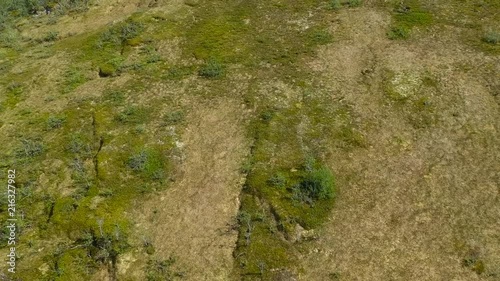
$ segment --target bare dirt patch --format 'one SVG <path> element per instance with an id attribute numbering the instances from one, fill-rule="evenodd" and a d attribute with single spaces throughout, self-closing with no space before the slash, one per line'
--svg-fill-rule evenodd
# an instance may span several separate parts
<path id="1" fill-rule="evenodd" d="M 231 227 L 239 206 L 238 197 L 241 189 L 242 177 L 239 171 L 239 167 L 248 150 L 248 146 L 244 137 L 243 116 L 240 112 L 241 108 L 239 104 L 232 101 L 216 101 L 209 105 L 198 105 L 188 116 L 188 124 L 179 144 L 184 154 L 184 160 L 180 168 L 180 175 L 168 190 L 154 196 L 144 204 L 137 227 L 145 235 L 150 237 L 156 251 L 155 257 L 166 259 L 171 256 L 178 257 L 178 267 L 187 274 L 185 280 L 228 280 L 233 264 L 232 252 L 237 238 L 237 231 Z"/>

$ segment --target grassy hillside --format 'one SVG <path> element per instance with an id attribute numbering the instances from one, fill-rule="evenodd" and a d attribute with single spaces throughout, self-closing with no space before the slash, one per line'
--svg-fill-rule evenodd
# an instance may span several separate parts
<path id="1" fill-rule="evenodd" d="M 2 178 L 7 185 L 10 171 L 15 169 L 16 209 L 15 274 L 5 262 L 0 274 L 2 280 L 432 280 L 498 280 L 500 276 L 499 160 L 500 156 L 500 2 L 495 0 L 434 1 L 324 0 L 215 1 L 201 0 L 29 0 L 0 2 L 0 129 Z M 7 190 L 1 197 L 0 219 L 5 226 L 11 223 Z M 0 255 L 10 254 L 9 228 L 3 227 L 0 245 Z"/>

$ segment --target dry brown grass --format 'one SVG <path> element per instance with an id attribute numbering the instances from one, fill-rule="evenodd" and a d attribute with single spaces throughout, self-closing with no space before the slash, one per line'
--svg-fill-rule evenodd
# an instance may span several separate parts
<path id="1" fill-rule="evenodd" d="M 154 196 L 144 204 L 144 209 L 139 211 L 137 222 L 137 230 L 150 238 L 156 250 L 155 257 L 165 259 L 171 256 L 178 257 L 178 266 L 187 273 L 185 280 L 228 280 L 233 266 L 232 252 L 237 238 L 237 231 L 232 226 L 239 207 L 238 197 L 243 183 L 239 170 L 239 166 L 248 151 L 248 144 L 244 137 L 243 115 L 241 115 L 241 107 L 238 102 L 229 100 L 215 100 L 210 104 L 202 103 L 195 105 L 188 115 L 188 124 L 182 137 L 179 148 L 182 152 L 179 175 L 171 188 Z"/>
<path id="2" fill-rule="evenodd" d="M 454 30 L 443 30 L 433 36 L 427 36 L 396 44 L 384 38 L 389 17 L 385 12 L 372 9 L 340 12 L 331 28 L 341 33 L 343 39 L 323 49 L 318 60 L 310 64 L 312 68 L 331 82 L 332 93 L 352 105 L 369 143 L 368 148 L 357 149 L 349 153 L 334 151 L 330 162 L 340 179 L 338 197 L 330 220 L 321 231 L 321 239 L 313 244 L 309 253 L 304 255 L 304 273 L 299 280 L 326 280 L 335 273 L 343 280 L 497 280 L 500 269 L 499 224 L 498 169 L 500 153 L 498 103 L 484 82 L 499 66 L 498 58 L 471 51 L 456 40 Z M 421 113 L 412 111 L 411 104 L 397 105 L 384 92 L 384 73 L 387 69 L 396 73 L 413 73 L 417 78 L 429 73 L 434 76 L 436 85 L 417 89 L 414 94 L 428 97 L 434 109 L 436 123 L 415 127 L 411 120 Z M 486 270 L 479 275 L 463 265 L 463 259 L 474 249 L 478 249 L 480 259 L 484 262 Z M 470 72 L 460 66 L 471 66 Z M 370 69 L 366 75 L 361 74 L 364 69 Z"/>

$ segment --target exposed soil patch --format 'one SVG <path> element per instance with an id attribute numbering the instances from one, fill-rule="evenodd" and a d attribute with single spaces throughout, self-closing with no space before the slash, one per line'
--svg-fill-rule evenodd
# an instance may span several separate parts
<path id="1" fill-rule="evenodd" d="M 216 101 L 209 105 L 199 105 L 188 116 L 188 124 L 180 144 L 184 153 L 184 160 L 181 166 L 181 175 L 169 189 L 155 196 L 144 204 L 144 221 L 139 221 L 139 228 L 150 237 L 155 248 L 157 256 L 165 259 L 171 256 L 178 257 L 178 265 L 186 274 L 186 280 L 228 280 L 233 260 L 232 253 L 237 237 L 237 231 L 231 227 L 239 206 L 238 198 L 242 182 L 239 166 L 248 149 L 244 136 L 243 123 L 240 104 L 230 101 Z"/>

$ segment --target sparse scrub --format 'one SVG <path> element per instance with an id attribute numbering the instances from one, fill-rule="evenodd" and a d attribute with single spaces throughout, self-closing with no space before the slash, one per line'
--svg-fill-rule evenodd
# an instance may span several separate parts
<path id="1" fill-rule="evenodd" d="M 313 202 L 319 200 L 332 199 L 334 195 L 335 185 L 335 181 L 333 175 L 329 169 L 323 166 L 321 167 L 313 168 L 313 170 L 307 173 L 303 179 L 298 186 L 298 189 L 296 195 L 300 201 L 305 202 Z"/>
<path id="2" fill-rule="evenodd" d="M 362 5 L 362 0 L 349 0 L 345 3 L 350 7 L 357 7 Z"/>
<path id="3" fill-rule="evenodd" d="M 53 129 L 60 128 L 63 124 L 65 121 L 65 117 L 61 116 L 49 116 L 49 118 L 47 120 L 47 125 L 48 129 Z"/>
<path id="4" fill-rule="evenodd" d="M 21 83 L 15 82 L 11 82 L 7 87 L 7 91 L 8 89 L 9 93 L 15 95 L 15 96 L 20 95 L 23 91 L 23 85 Z"/>
<path id="5" fill-rule="evenodd" d="M 54 31 L 51 31 L 44 35 L 44 37 L 39 41 L 46 42 L 52 42 L 57 40 L 59 36 L 58 32 Z"/>
<path id="6" fill-rule="evenodd" d="M 173 266 L 176 262 L 175 258 L 172 257 L 166 260 L 149 260 L 147 264 L 146 271 L 146 277 L 147 281 L 169 281 L 178 280 L 183 278 L 185 274 L 182 272 L 174 270 Z"/>
<path id="7" fill-rule="evenodd" d="M 169 68 L 166 73 L 165 78 L 170 79 L 181 79 L 193 74 L 193 69 L 189 67 L 174 67 L 176 66 Z"/>
<path id="8" fill-rule="evenodd" d="M 331 0 L 329 5 L 330 9 L 337 10 L 343 7 L 342 6 L 342 5 L 340 0 Z"/>
<path id="9" fill-rule="evenodd" d="M 128 161 L 128 165 L 132 170 L 137 171 L 141 171 L 145 170 L 148 158 L 146 151 L 142 151 L 137 154 L 130 157 Z"/>
<path id="10" fill-rule="evenodd" d="M 404 26 L 395 26 L 391 28 L 387 35 L 389 39 L 394 40 L 401 39 L 405 39 L 409 38 L 410 34 L 410 29 Z"/>
<path id="11" fill-rule="evenodd" d="M 118 256 L 126 250 L 129 246 L 125 233 L 118 228 L 118 232 L 113 235 L 106 233 L 102 230 L 102 226 L 100 223 L 103 221 L 98 221 L 98 231 L 90 230 L 84 233 L 76 242 L 77 245 L 82 245 L 86 250 L 88 254 L 94 261 L 99 263 L 116 262 Z"/>
<path id="12" fill-rule="evenodd" d="M 480 259 L 480 254 L 479 250 L 475 249 L 470 249 L 466 257 L 462 260 L 462 264 L 463 266 L 468 268 L 473 271 L 479 275 L 485 272 L 485 267 L 484 263 L 482 259 Z"/>
<path id="13" fill-rule="evenodd" d="M 88 141 L 87 141 L 82 137 L 78 135 L 71 135 L 70 138 L 69 143 L 67 146 L 68 151 L 75 154 L 89 157 L 91 153 L 91 147 Z"/>
<path id="14" fill-rule="evenodd" d="M 223 76 L 224 74 L 224 66 L 214 59 L 210 59 L 206 64 L 201 67 L 198 73 L 201 77 L 212 79 L 215 78 L 219 78 Z"/>
<path id="15" fill-rule="evenodd" d="M 82 12 L 87 11 L 92 0 L 59 0 L 55 1 L 47 1 L 48 5 L 52 7 L 53 9 L 56 8 L 54 12 L 61 15 L 70 12 Z M 57 3 L 57 5 L 53 4 Z"/>
<path id="16" fill-rule="evenodd" d="M 127 45 L 127 41 L 139 36 L 144 29 L 143 25 L 135 21 L 131 20 L 126 21 L 112 27 L 102 34 L 98 42 L 98 47 L 104 47 L 109 44 L 122 46 Z"/>
<path id="17" fill-rule="evenodd" d="M 9 26 L 5 26 L 0 28 L 0 46 L 8 48 L 18 48 L 19 44 L 20 39 L 21 41 L 21 36 L 17 30 Z"/>
<path id="18" fill-rule="evenodd" d="M 129 157 L 127 164 L 130 169 L 137 173 L 141 174 L 147 178 L 153 180 L 163 180 L 165 176 L 165 170 L 167 165 L 165 158 L 160 151 L 149 149 L 147 150 L 145 149 Z"/>
<path id="19" fill-rule="evenodd" d="M 99 76 L 102 77 L 111 77 L 116 75 L 117 71 L 116 67 L 111 64 L 107 63 L 102 65 L 99 68 Z"/>
<path id="20" fill-rule="evenodd" d="M 482 40 L 487 43 L 489 44 L 496 45 L 500 43 L 500 32 L 493 31 L 489 31 L 483 36 Z"/>
<path id="21" fill-rule="evenodd" d="M 125 100 L 125 95 L 122 91 L 118 90 L 109 90 L 111 91 L 106 91 L 103 96 L 103 100 L 106 101 L 108 101 L 114 104 L 122 104 Z"/>
<path id="22" fill-rule="evenodd" d="M 122 123 L 129 124 L 138 124 L 142 123 L 146 120 L 148 116 L 147 112 L 144 107 L 132 106 L 127 106 L 122 112 L 117 115 L 116 120 Z"/>
<path id="23" fill-rule="evenodd" d="M 141 54 L 145 56 L 146 56 L 146 63 L 153 63 L 157 62 L 161 60 L 161 58 L 155 47 L 154 47 L 150 45 L 146 45 L 141 48 Z"/>
<path id="24" fill-rule="evenodd" d="M 286 176 L 281 173 L 277 173 L 271 177 L 268 181 L 268 183 L 272 186 L 279 188 L 284 188 L 286 185 L 287 181 Z"/>
<path id="25" fill-rule="evenodd" d="M 149 238 L 145 237 L 142 238 L 142 243 L 145 250 L 148 255 L 150 255 L 154 254 L 155 250 L 154 246 L 152 244 L 151 240 Z"/>
<path id="26" fill-rule="evenodd" d="M 79 86 L 87 81 L 87 79 L 80 69 L 76 68 L 69 68 L 71 69 L 67 70 L 64 76 L 65 80 L 64 82 L 64 86 L 62 91 L 65 95 L 66 94 L 74 90 Z"/>
<path id="27" fill-rule="evenodd" d="M 323 45 L 333 42 L 331 34 L 326 30 L 317 30 L 313 32 L 310 37 L 311 42 L 315 45 Z"/>
<path id="28" fill-rule="evenodd" d="M 185 117 L 185 116 L 184 112 L 180 110 L 175 110 L 177 111 L 171 111 L 165 114 L 164 119 L 163 117 L 164 123 L 164 125 L 168 126 L 172 125 L 176 125 L 184 121 Z"/>
<path id="29" fill-rule="evenodd" d="M 43 145 L 39 140 L 29 139 L 23 139 L 21 142 L 21 146 L 17 151 L 17 155 L 21 157 L 25 157 L 30 158 L 38 156 L 42 154 L 44 150 L 44 146 Z"/>

